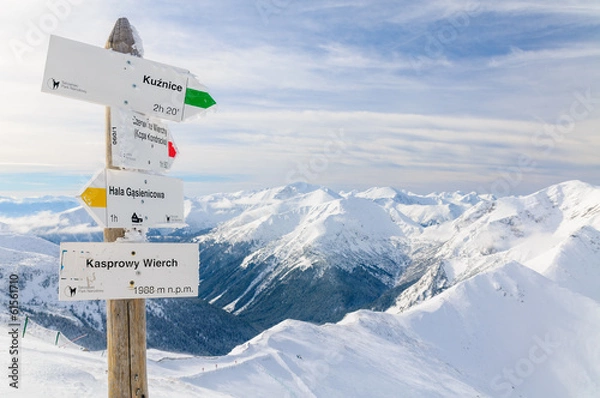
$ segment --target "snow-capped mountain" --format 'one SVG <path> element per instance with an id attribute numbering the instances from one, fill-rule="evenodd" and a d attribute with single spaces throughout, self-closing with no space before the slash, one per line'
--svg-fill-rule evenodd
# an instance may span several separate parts
<path id="1" fill-rule="evenodd" d="M 436 279 L 427 274 L 416 284 L 401 293 L 395 306 L 399 310 L 406 309 L 423 298 L 428 297 L 427 291 L 433 291 L 441 284 L 445 287 L 458 283 L 494 266 L 512 261 L 517 261 L 558 282 L 562 285 L 599 301 L 600 295 L 597 282 L 600 278 L 600 188 L 577 181 L 571 181 L 546 188 L 533 194 L 521 197 L 509 197 L 478 202 L 453 221 L 428 228 L 414 242 L 414 246 L 425 245 L 435 247 L 429 253 L 431 265 L 437 270 Z"/>
<path id="2" fill-rule="evenodd" d="M 388 213 L 395 219 L 401 219 L 411 224 L 415 223 L 424 228 L 429 226 L 441 224 L 456 219 L 466 210 L 484 199 L 493 199 L 488 195 L 479 195 L 473 192 L 466 194 L 461 192 L 421 195 L 416 195 L 412 193 L 398 190 L 390 187 L 385 187 L 381 188 L 372 188 L 362 192 L 355 192 L 355 196 L 361 198 L 369 199 L 385 208 Z"/>
<path id="3" fill-rule="evenodd" d="M 485 271 L 516 261 L 571 290 L 598 300 L 600 223 L 599 218 L 600 189 L 576 180 L 553 186 L 527 196 L 500 198 L 461 192 L 420 195 L 391 188 L 373 188 L 363 192 L 334 192 L 327 188 L 305 184 L 297 184 L 251 192 L 242 192 L 185 199 L 187 228 L 176 230 L 150 230 L 152 240 L 199 242 L 201 252 L 199 301 L 185 304 L 183 299 L 161 301 L 159 309 L 149 300 L 149 323 L 160 325 L 166 313 L 171 321 L 195 319 L 198 313 L 216 307 L 232 313 L 229 322 L 248 322 L 260 331 L 289 318 L 320 323 L 339 321 L 349 312 L 364 308 L 401 312 Z M 98 239 L 100 230 L 72 198 L 44 198 L 19 201 L 3 198 L 0 202 L 0 221 L 3 235 L 34 234 L 53 241 Z M 93 313 L 104 309 L 73 307 L 67 309 L 76 319 L 73 324 L 101 331 L 102 327 Z M 52 266 L 48 265 L 46 278 L 37 283 L 32 296 L 45 297 L 42 289 L 55 289 Z M 7 266 L 21 263 L 16 253 Z M 44 259 L 50 265 L 59 253 Z M 250 337 L 252 327 L 242 336 Z M 182 311 L 170 311 L 181 306 Z"/>
<path id="4" fill-rule="evenodd" d="M 410 268 L 411 263 L 412 237 L 420 234 L 429 226 L 452 220 L 483 199 L 474 194 L 435 194 L 422 196 L 387 188 L 371 189 L 365 192 L 336 193 L 326 188 L 301 183 L 240 196 L 236 195 L 221 208 L 222 214 L 233 215 L 210 232 L 195 239 L 200 243 L 202 264 L 201 273 L 200 296 L 254 323 L 267 327 L 288 318 L 321 322 L 339 320 L 348 312 L 368 305 L 396 286 L 400 278 L 410 269 L 408 283 L 414 282 L 424 270 Z M 189 218 L 198 213 L 192 208 Z"/>

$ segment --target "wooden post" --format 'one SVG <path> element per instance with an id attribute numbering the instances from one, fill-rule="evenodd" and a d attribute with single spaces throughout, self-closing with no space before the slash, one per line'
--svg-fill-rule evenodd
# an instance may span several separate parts
<path id="1" fill-rule="evenodd" d="M 107 300 L 107 347 L 108 369 L 108 398 L 149 398 L 148 392 L 146 362 L 146 322 L 145 299 L 127 299 L 125 300 Z M 116 23 L 108 39 L 105 48 L 123 53 L 141 56 L 134 45 L 135 41 L 131 27 L 127 18 L 119 18 Z M 112 159 L 110 107 L 106 107 L 106 167 L 110 169 L 114 168 Z M 125 230 L 120 228 L 104 228 L 104 242 L 115 242 L 118 238 L 125 237 Z"/>

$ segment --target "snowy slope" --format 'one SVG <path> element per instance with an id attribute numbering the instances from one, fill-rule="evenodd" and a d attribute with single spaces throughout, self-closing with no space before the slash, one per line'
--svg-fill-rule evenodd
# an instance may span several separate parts
<path id="1" fill-rule="evenodd" d="M 600 231 L 592 226 L 585 226 L 571 234 L 559 244 L 544 254 L 537 257 L 528 263 L 532 268 L 538 270 L 549 278 L 570 289 L 594 299 L 600 303 L 600 289 L 598 283 L 600 279 Z M 548 266 L 544 266 L 543 260 L 547 261 Z"/>
<path id="2" fill-rule="evenodd" d="M 414 333 L 418 334 L 426 344 L 435 347 L 434 356 L 460 371 L 470 384 L 493 396 L 592 396 L 600 390 L 600 351 L 595 343 L 599 332 L 598 327 L 600 308 L 598 303 L 560 287 L 544 277 L 517 263 L 510 263 L 488 272 L 478 275 L 459 284 L 429 301 L 406 312 L 402 318 Z"/>
<path id="3" fill-rule="evenodd" d="M 363 310 L 349 315 L 339 323 L 319 326 L 296 321 L 285 321 L 233 350 L 229 355 L 221 357 L 191 357 L 149 351 L 149 388 L 152 396 L 207 397 L 255 397 L 278 396 L 327 397 L 382 397 L 397 396 L 420 397 L 594 397 L 600 394 L 600 352 L 597 342 L 600 338 L 600 306 L 597 302 L 563 288 L 526 267 L 516 263 L 509 263 L 460 283 L 428 301 L 402 314 L 377 313 Z M 105 358 L 98 352 L 87 353 L 53 346 L 47 341 L 29 337 L 23 340 L 23 393 L 44 391 L 46 397 L 106 397 Z M 8 334 L 1 330 L 0 345 L 8 346 Z M 5 382 L 0 388 L 4 396 L 18 396 L 4 394 L 7 388 Z"/>

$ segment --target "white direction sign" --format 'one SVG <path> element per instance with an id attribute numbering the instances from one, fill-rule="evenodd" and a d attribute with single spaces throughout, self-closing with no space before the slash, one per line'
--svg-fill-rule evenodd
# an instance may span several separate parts
<path id="1" fill-rule="evenodd" d="M 119 108 L 111 108 L 111 130 L 112 162 L 114 166 L 129 169 L 147 170 L 161 173 L 169 170 L 178 152 L 168 127 L 155 118 L 148 117 L 142 114 Z"/>
<path id="2" fill-rule="evenodd" d="M 183 243 L 74 243 L 60 243 L 60 261 L 59 300 L 64 301 L 110 299 L 156 298 L 167 297 L 197 297 L 199 277 L 199 253 L 197 244 Z"/>
<path id="3" fill-rule="evenodd" d="M 216 103 L 206 89 L 189 71 L 152 61 L 51 35 L 42 87 L 42 91 L 67 97 L 115 107 L 125 108 L 168 120 L 181 121 L 202 112 Z"/>
<path id="4" fill-rule="evenodd" d="M 88 211 L 100 225 L 110 228 L 159 227 L 172 227 L 185 225 L 184 220 L 184 211 L 183 184 L 181 180 L 169 177 L 117 170 L 106 169 L 98 172 L 87 185 L 79 196 Z"/>

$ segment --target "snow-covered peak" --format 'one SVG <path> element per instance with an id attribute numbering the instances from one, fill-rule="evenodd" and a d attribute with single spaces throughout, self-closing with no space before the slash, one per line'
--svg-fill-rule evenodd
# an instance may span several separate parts
<path id="1" fill-rule="evenodd" d="M 517 261 L 576 291 L 598 299 L 593 286 L 586 281 L 586 275 L 593 279 L 597 277 L 596 267 L 592 263 L 598 255 L 598 239 L 600 228 L 600 188 L 577 181 L 571 181 L 546 188 L 530 195 L 505 197 L 490 201 L 484 199 L 468 209 L 454 221 L 427 229 L 419 238 L 420 244 L 427 245 L 438 240 L 439 246 L 432 255 L 436 264 L 441 264 L 447 285 L 452 285 L 506 262 Z M 398 301 L 400 307 L 406 308 L 421 295 L 434 289 L 430 282 L 424 281 L 420 290 L 416 290 L 420 283 L 410 288 L 415 292 L 403 292 Z"/>
<path id="2" fill-rule="evenodd" d="M 433 193 L 426 195 L 420 195 L 388 187 L 372 188 L 362 192 L 354 193 L 354 196 L 371 200 L 387 209 L 390 214 L 397 219 L 410 220 L 423 227 L 428 227 L 434 225 L 438 225 L 455 219 L 461 215 L 464 211 L 483 200 L 478 194 L 474 193 L 465 194 L 461 192 L 447 193 Z"/>
<path id="3" fill-rule="evenodd" d="M 353 194 L 353 196 L 360 197 L 373 200 L 382 199 L 389 199 L 404 203 L 409 202 L 409 194 L 391 187 L 374 187 L 367 190 L 363 192 L 357 192 Z"/>
<path id="4" fill-rule="evenodd" d="M 259 258 L 274 256 L 290 266 L 289 260 L 294 258 L 294 263 L 306 265 L 312 262 L 305 257 L 307 252 L 343 253 L 364 252 L 377 253 L 383 245 L 388 245 L 392 241 L 399 241 L 405 237 L 405 229 L 410 230 L 414 225 L 394 220 L 385 209 L 369 200 L 356 197 L 344 198 L 321 188 L 293 195 L 280 196 L 284 199 L 250 209 L 222 224 L 212 233 L 201 237 L 202 241 L 215 240 L 221 242 L 253 242 L 260 247 L 248 261 L 255 261 Z"/>
<path id="5" fill-rule="evenodd" d="M 593 218 L 595 221 L 600 215 L 600 188 L 580 181 L 574 180 L 554 185 L 526 197 L 525 199 L 545 201 L 558 208 L 565 213 L 565 219 L 586 219 Z"/>
<path id="6" fill-rule="evenodd" d="M 276 190 L 279 191 L 275 194 L 274 199 L 284 200 L 299 196 L 315 196 L 319 203 L 326 199 L 330 200 L 340 198 L 339 194 L 334 192 L 327 188 L 302 182 L 296 182 Z"/>
<path id="7" fill-rule="evenodd" d="M 186 200 L 186 221 L 191 227 L 200 229 L 213 228 L 246 212 L 250 212 L 267 207 L 280 208 L 283 203 L 285 207 L 295 206 L 303 207 L 314 205 L 339 197 L 339 195 L 327 188 L 303 183 L 295 183 L 285 186 L 254 191 L 241 191 L 229 194 L 214 194 Z M 258 210 L 254 215 L 259 217 L 262 210 Z"/>

